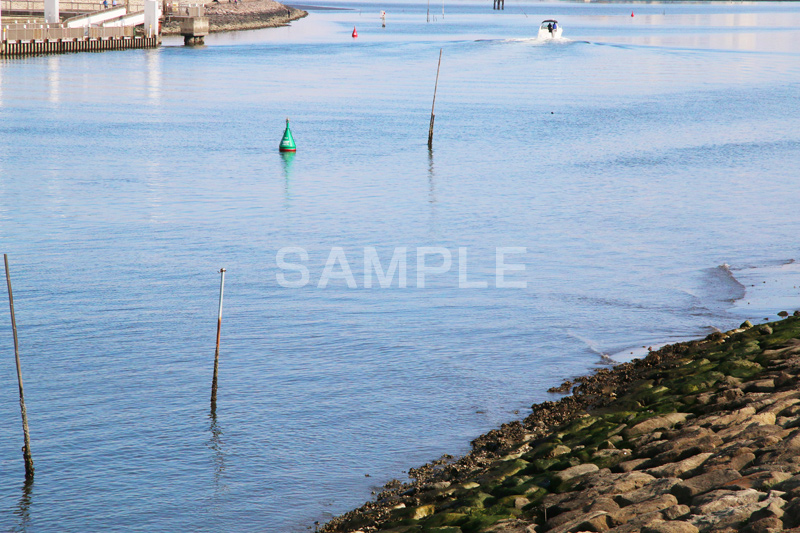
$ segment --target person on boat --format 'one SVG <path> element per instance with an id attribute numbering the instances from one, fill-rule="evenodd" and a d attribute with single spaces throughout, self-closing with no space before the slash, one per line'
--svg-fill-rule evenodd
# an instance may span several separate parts
<path id="1" fill-rule="evenodd" d="M 557 22 L 555 22 L 553 23 L 552 32 L 554 32 L 558 29 Z"/>
<path id="2" fill-rule="evenodd" d="M 547 25 L 548 31 L 552 34 L 553 32 L 553 25 L 552 23 L 548 23 L 548 27 Z"/>

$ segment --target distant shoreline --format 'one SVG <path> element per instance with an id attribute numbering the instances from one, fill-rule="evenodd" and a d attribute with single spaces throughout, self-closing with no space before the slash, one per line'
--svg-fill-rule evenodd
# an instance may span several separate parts
<path id="1" fill-rule="evenodd" d="M 218 2 L 210 2 L 205 5 L 205 13 L 209 20 L 209 29 L 211 33 L 220 32 L 257 29 L 284 26 L 295 20 L 301 19 L 308 15 L 307 11 L 286 5 L 270 0 L 240 0 L 235 3 L 222 0 Z M 165 22 L 162 26 L 162 35 L 180 35 L 180 23 L 175 20 Z"/>
<path id="2" fill-rule="evenodd" d="M 309 10 L 318 11 L 354 11 L 354 8 L 349 8 L 326 6 L 317 5 L 301 4 L 294 4 L 286 7 L 292 7 L 298 9 L 309 11 Z"/>

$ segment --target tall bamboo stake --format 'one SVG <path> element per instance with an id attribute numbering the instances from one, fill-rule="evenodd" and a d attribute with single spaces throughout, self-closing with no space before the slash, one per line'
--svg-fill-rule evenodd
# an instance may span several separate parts
<path id="1" fill-rule="evenodd" d="M 226 270 L 222 267 L 220 270 L 221 277 L 219 302 L 218 323 L 216 341 L 216 346 L 214 366 L 211 397 L 211 406 L 212 412 L 215 411 L 216 405 L 218 375 L 219 357 L 219 351 L 221 332 L 222 311 L 223 303 L 224 279 Z"/>
<path id="2" fill-rule="evenodd" d="M 18 346 L 18 338 L 15 317 L 12 288 L 7 254 L 4 254 L 4 260 L 9 299 L 10 311 L 12 326 L 17 374 L 19 387 L 20 405 L 23 428 L 24 440 L 24 445 L 22 449 L 25 464 L 26 480 L 32 480 L 34 476 L 34 466 L 32 457 L 26 407 L 24 400 L 24 392 L 22 374 Z"/>
<path id="3" fill-rule="evenodd" d="M 437 68 L 437 73 L 435 87 L 432 106 L 431 116 L 429 128 L 428 145 L 429 149 L 432 148 L 432 143 L 434 126 L 435 114 L 434 115 L 436 93 L 438 88 L 438 81 L 441 62 L 442 50 L 440 47 L 440 53 L 439 60 Z"/>

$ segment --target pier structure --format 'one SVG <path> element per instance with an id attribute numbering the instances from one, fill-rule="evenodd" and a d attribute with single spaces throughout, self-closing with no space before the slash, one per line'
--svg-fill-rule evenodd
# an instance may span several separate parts
<path id="1" fill-rule="evenodd" d="M 504 10 L 504 0 L 493 0 L 493 9 L 496 10 Z"/>
<path id="2" fill-rule="evenodd" d="M 209 19 L 205 15 L 204 5 L 200 4 L 193 4 L 186 6 L 181 6 L 177 11 L 173 11 L 171 18 L 180 21 L 180 33 L 184 38 L 184 45 L 200 45 L 204 44 L 204 38 L 210 31 Z"/>
<path id="3" fill-rule="evenodd" d="M 131 0 L 124 0 L 124 5 L 117 6 L 117 0 L 93 3 L 52 0 L 0 0 L 0 57 L 6 57 L 87 51 L 121 50 L 135 48 L 155 48 L 161 44 L 160 29 L 161 12 L 158 0 L 144 0 L 143 10 L 130 12 Z M 62 12 L 62 6 L 68 8 Z"/>

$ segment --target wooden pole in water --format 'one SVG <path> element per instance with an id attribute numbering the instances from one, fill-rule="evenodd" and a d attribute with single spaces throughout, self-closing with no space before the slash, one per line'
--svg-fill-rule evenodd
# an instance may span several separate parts
<path id="1" fill-rule="evenodd" d="M 222 267 L 220 270 L 221 277 L 219 302 L 218 323 L 216 341 L 216 346 L 211 397 L 211 407 L 212 413 L 216 408 L 217 386 L 218 379 L 219 351 L 221 332 L 222 309 L 223 304 L 224 279 L 226 270 Z"/>
<path id="2" fill-rule="evenodd" d="M 18 346 L 18 338 L 15 318 L 12 289 L 7 254 L 4 254 L 4 260 L 7 283 L 14 344 L 16 365 L 19 389 L 21 415 L 22 419 L 24 438 L 23 455 L 25 464 L 26 480 L 32 480 L 34 476 L 34 466 L 32 458 L 26 406 L 25 408 L 23 383 Z"/>
<path id="3" fill-rule="evenodd" d="M 434 126 L 435 114 L 434 115 L 436 93 L 438 88 L 438 81 L 441 62 L 442 50 L 440 47 L 439 63 L 438 61 L 436 81 L 434 93 L 432 107 L 430 123 L 429 127 L 428 146 L 430 150 L 432 147 L 432 143 Z"/>

